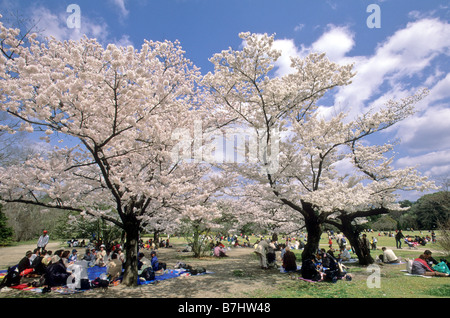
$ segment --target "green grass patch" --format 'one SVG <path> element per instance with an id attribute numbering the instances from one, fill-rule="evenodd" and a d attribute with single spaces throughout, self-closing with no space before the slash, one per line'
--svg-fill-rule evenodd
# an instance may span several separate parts
<path id="1" fill-rule="evenodd" d="M 450 284 L 446 284 L 446 285 L 439 286 L 425 290 L 425 294 L 432 296 L 439 297 L 450 297 Z"/>

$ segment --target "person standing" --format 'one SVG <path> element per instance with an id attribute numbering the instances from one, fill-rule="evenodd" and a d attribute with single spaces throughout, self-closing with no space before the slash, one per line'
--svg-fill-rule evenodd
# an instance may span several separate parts
<path id="1" fill-rule="evenodd" d="M 402 230 L 399 230 L 395 236 L 396 243 L 396 247 L 397 249 L 401 249 L 401 246 L 402 240 L 404 237 L 403 232 L 402 234 Z"/>
<path id="2" fill-rule="evenodd" d="M 47 231 L 45 230 L 44 230 L 42 235 L 39 238 L 37 244 L 37 248 L 40 252 L 45 250 L 47 245 L 49 241 L 49 236 Z"/>
<path id="3" fill-rule="evenodd" d="M 260 265 L 262 269 L 268 269 L 267 257 L 267 253 L 269 248 L 269 244 L 267 241 L 267 240 L 262 239 L 258 244 L 256 247 L 255 253 L 257 253 L 260 259 Z"/>

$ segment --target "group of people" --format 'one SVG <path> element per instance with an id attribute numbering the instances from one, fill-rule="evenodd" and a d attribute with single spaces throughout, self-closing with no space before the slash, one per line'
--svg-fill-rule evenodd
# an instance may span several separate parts
<path id="1" fill-rule="evenodd" d="M 303 279 L 314 281 L 329 281 L 334 283 L 341 279 L 351 280 L 352 276 L 346 272 L 345 267 L 343 264 L 330 254 L 325 251 L 325 249 L 321 249 L 315 254 L 313 254 L 303 260 L 302 261 L 302 265 L 300 271 Z"/>
<path id="2" fill-rule="evenodd" d="M 121 248 L 115 245 L 113 249 L 107 251 L 105 245 L 101 245 L 98 250 L 94 248 L 85 250 L 83 257 L 80 257 L 76 249 L 69 250 L 59 249 L 54 252 L 46 249 L 49 241 L 49 236 L 47 230 L 38 238 L 37 247 L 34 251 L 27 251 L 25 255 L 16 266 L 9 269 L 18 272 L 19 282 L 21 277 L 39 278 L 39 286 L 53 287 L 66 285 L 74 278 L 73 267 L 83 261 L 86 268 L 94 266 L 106 267 L 106 274 L 109 281 L 117 280 L 121 275 L 125 258 Z"/>
<path id="3" fill-rule="evenodd" d="M 431 242 L 432 243 L 436 243 L 436 235 L 434 231 L 431 232 L 431 236 L 429 235 L 424 236 L 416 235 L 412 235 L 414 236 L 407 235 L 405 236 L 402 231 L 403 230 L 398 230 L 394 236 L 396 242 L 396 246 L 397 250 L 402 248 L 402 243 L 405 243 L 408 247 L 413 248 L 417 248 L 417 246 L 424 246 Z"/>
<path id="4" fill-rule="evenodd" d="M 276 256 L 275 251 L 278 249 L 276 245 L 276 241 L 273 239 L 271 240 L 263 239 L 261 240 L 256 242 L 255 245 L 255 251 L 254 251 L 259 257 L 261 269 L 268 269 L 271 267 L 276 267 Z"/>
<path id="5" fill-rule="evenodd" d="M 145 241 L 144 241 L 141 239 L 140 238 L 139 244 L 139 248 L 142 249 L 151 250 L 155 250 L 159 248 L 169 248 L 173 246 L 170 243 L 170 237 L 167 237 L 167 239 L 164 239 L 158 242 L 153 240 L 154 239 L 149 239 Z"/>
<path id="6" fill-rule="evenodd" d="M 152 250 L 150 254 L 150 261 L 143 252 L 138 252 L 138 275 L 140 280 L 147 281 L 155 279 L 155 273 L 163 271 L 166 269 L 166 263 L 160 262 L 156 254 L 156 251 Z"/>

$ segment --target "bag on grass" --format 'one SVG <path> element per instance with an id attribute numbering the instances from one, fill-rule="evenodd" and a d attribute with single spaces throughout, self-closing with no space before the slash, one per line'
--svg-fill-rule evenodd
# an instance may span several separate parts
<path id="1" fill-rule="evenodd" d="M 16 286 L 20 284 L 21 278 L 20 274 L 18 270 L 18 266 L 16 265 L 12 267 L 10 267 L 8 268 L 7 273 L 0 285 L 0 288 L 7 286 L 6 287 Z"/>
<path id="2" fill-rule="evenodd" d="M 450 274 L 450 270 L 446 264 L 445 262 L 441 262 L 433 266 L 433 269 L 438 272 L 447 273 L 445 274 Z"/>
<path id="3" fill-rule="evenodd" d="M 406 266 L 406 268 L 407 272 L 411 274 L 412 270 L 412 268 L 413 260 L 408 260 Z"/>

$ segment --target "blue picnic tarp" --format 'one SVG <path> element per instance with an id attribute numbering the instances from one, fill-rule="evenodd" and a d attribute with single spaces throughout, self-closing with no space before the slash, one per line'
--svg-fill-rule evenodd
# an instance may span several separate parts
<path id="1" fill-rule="evenodd" d="M 166 270 L 163 274 L 155 276 L 155 280 L 147 281 L 138 280 L 138 285 L 144 285 L 153 283 L 156 281 L 160 281 L 173 278 L 179 277 L 185 275 L 186 275 L 190 272 L 183 270 L 185 269 L 180 269 L 178 270 Z M 92 281 L 99 277 L 103 274 L 106 274 L 108 268 L 104 267 L 95 266 L 87 269 L 88 273 L 88 278 L 91 282 Z M 211 274 L 211 272 L 204 272 L 206 273 L 201 273 L 204 274 Z M 197 274 L 200 275 L 202 274 Z"/>

